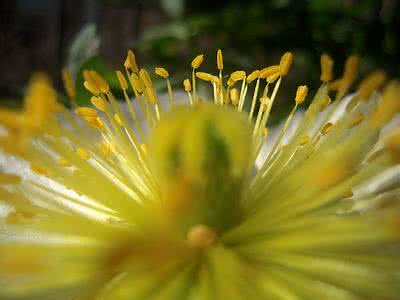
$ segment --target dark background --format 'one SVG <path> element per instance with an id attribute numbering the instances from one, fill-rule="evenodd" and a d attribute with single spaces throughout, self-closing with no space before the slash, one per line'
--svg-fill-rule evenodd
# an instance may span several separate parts
<path id="1" fill-rule="evenodd" d="M 285 85 L 283 97 L 293 94 L 297 85 L 306 83 L 317 87 L 319 75 L 319 55 L 328 51 L 335 59 L 336 75 L 340 75 L 341 67 L 346 56 L 357 53 L 362 59 L 361 74 L 376 68 L 383 68 L 393 77 L 399 76 L 400 56 L 400 1 L 396 0 L 333 0 L 329 1 L 315 0 L 228 1 L 150 0 L 143 1 L 57 0 L 2 0 L 0 5 L 0 100 L 2 105 L 17 106 L 23 94 L 23 88 L 32 72 L 42 69 L 50 74 L 57 87 L 61 92 L 60 68 L 74 64 L 77 70 L 87 67 L 98 69 L 111 78 L 111 71 L 120 67 L 125 57 L 127 48 L 134 49 L 141 64 L 151 67 L 162 64 L 173 74 L 177 84 L 190 73 L 189 62 L 198 53 L 206 53 L 205 71 L 215 69 L 215 50 L 223 48 L 226 70 L 242 69 L 249 71 L 277 62 L 284 51 L 291 50 L 295 55 L 295 65 Z M 97 50 L 78 61 L 68 58 L 72 43 L 82 28 L 89 23 L 95 24 L 100 45 Z M 82 94 L 78 100 L 85 104 L 87 95 Z M 95 44 L 87 40 L 90 46 Z"/>

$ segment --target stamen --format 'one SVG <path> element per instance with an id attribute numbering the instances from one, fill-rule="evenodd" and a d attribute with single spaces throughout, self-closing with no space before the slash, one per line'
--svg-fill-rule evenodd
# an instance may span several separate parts
<path id="1" fill-rule="evenodd" d="M 105 112 L 107 109 L 107 103 L 102 99 L 98 97 L 94 96 L 91 97 L 91 102 L 95 107 L 101 111 Z"/>
<path id="2" fill-rule="evenodd" d="M 334 62 L 329 55 L 325 54 L 322 54 L 321 57 L 320 61 L 321 67 L 321 73 L 320 80 L 323 82 L 327 82 L 332 80 L 333 76 L 333 68 Z"/>
<path id="3" fill-rule="evenodd" d="M 196 72 L 196 76 L 200 79 L 206 81 L 216 84 L 219 84 L 220 82 L 219 78 L 216 76 L 212 75 L 208 73 L 202 72 Z"/>
<path id="4" fill-rule="evenodd" d="M 124 76 L 121 71 L 116 71 L 117 78 L 119 82 L 120 86 L 123 90 L 127 90 L 128 88 L 128 84 Z"/>
<path id="5" fill-rule="evenodd" d="M 237 71 L 233 72 L 230 76 L 231 79 L 235 82 L 245 79 L 246 75 L 245 71 Z"/>
<path id="6" fill-rule="evenodd" d="M 189 101 L 189 104 L 192 105 L 193 105 L 193 101 L 192 97 L 191 92 L 192 87 L 189 79 L 186 79 L 183 81 L 184 89 L 187 93 Z"/>
<path id="7" fill-rule="evenodd" d="M 191 65 L 193 69 L 198 69 L 202 63 L 204 59 L 204 55 L 199 55 L 195 57 L 192 62 Z"/>
<path id="8" fill-rule="evenodd" d="M 170 76 L 169 75 L 168 71 L 164 68 L 160 67 L 156 67 L 155 70 L 155 74 L 156 74 L 161 77 L 165 79 L 166 79 Z"/>
<path id="9" fill-rule="evenodd" d="M 169 76 L 169 74 L 167 70 L 161 67 L 156 67 L 155 69 L 155 73 L 159 76 L 165 79 L 166 79 L 168 92 L 170 102 L 170 106 L 173 107 L 174 105 L 174 98 L 173 94 L 172 87 L 168 78 Z"/>
<path id="10" fill-rule="evenodd" d="M 75 113 L 82 117 L 97 117 L 97 111 L 91 108 L 87 107 L 80 107 L 75 110 Z"/>
<path id="11" fill-rule="evenodd" d="M 219 71 L 223 70 L 223 57 L 221 49 L 218 49 L 217 54 L 217 66 L 218 70 L 221 70 Z"/>
<path id="12" fill-rule="evenodd" d="M 139 73 L 139 70 L 136 63 L 136 59 L 134 53 L 130 50 L 128 50 L 127 58 L 126 59 L 124 63 L 125 68 L 130 70 L 136 73 Z"/>
<path id="13" fill-rule="evenodd" d="M 393 116 L 400 111 L 400 102 L 398 96 L 400 93 L 400 83 L 396 81 L 390 81 L 386 86 L 383 91 L 381 100 L 378 104 L 376 109 L 373 113 L 370 120 L 370 125 L 374 128 L 378 128 L 392 119 Z"/>
<path id="14" fill-rule="evenodd" d="M 365 101 L 369 100 L 371 94 L 381 86 L 383 85 L 386 80 L 386 75 L 383 71 L 379 70 L 372 73 L 363 80 L 360 84 L 358 88 L 358 93 L 356 97 L 360 99 Z"/>
<path id="15" fill-rule="evenodd" d="M 263 79 L 265 79 L 270 76 L 277 73 L 280 74 L 280 66 L 278 65 L 274 65 L 265 68 L 260 71 L 260 73 L 259 77 Z"/>
<path id="16" fill-rule="evenodd" d="M 73 105 L 76 105 L 75 99 L 76 95 L 76 91 L 74 82 L 71 75 L 67 69 L 65 68 L 63 69 L 62 70 L 62 77 L 64 86 L 68 96 L 71 101 L 72 106 Z"/>
<path id="17" fill-rule="evenodd" d="M 299 86 L 297 90 L 295 99 L 296 105 L 299 105 L 303 103 L 308 93 L 308 87 L 305 85 L 301 86 Z"/>
<path id="18" fill-rule="evenodd" d="M 191 64 L 192 68 L 192 76 L 193 94 L 193 100 L 196 102 L 198 102 L 197 96 L 196 85 L 196 81 L 195 70 L 199 68 L 202 63 L 204 59 L 204 55 L 197 55 L 193 60 Z"/>
<path id="19" fill-rule="evenodd" d="M 279 66 L 280 68 L 280 75 L 283 76 L 287 75 L 287 74 L 289 71 L 293 61 L 293 54 L 290 52 L 285 52 L 281 58 Z"/>
<path id="20" fill-rule="evenodd" d="M 230 97 L 231 103 L 235 106 L 237 106 L 239 102 L 239 93 L 238 89 L 234 88 L 233 87 L 230 91 Z"/>
<path id="21" fill-rule="evenodd" d="M 256 70 L 254 71 L 248 75 L 246 79 L 247 83 L 248 84 L 249 84 L 256 79 L 258 79 L 260 75 L 260 71 L 258 70 Z"/>

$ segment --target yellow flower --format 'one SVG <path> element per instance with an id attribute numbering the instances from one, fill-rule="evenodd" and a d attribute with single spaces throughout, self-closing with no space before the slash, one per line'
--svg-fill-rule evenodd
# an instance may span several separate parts
<path id="1" fill-rule="evenodd" d="M 392 80 L 380 91 L 386 77 L 380 70 L 363 80 L 356 92 L 346 97 L 357 74 L 358 59 L 352 56 L 346 63 L 343 76 L 332 82 L 333 61 L 326 53 L 321 58 L 322 84 L 311 101 L 308 86 L 300 85 L 293 97 L 293 109 L 279 130 L 269 130 L 269 118 L 280 87 L 292 64 L 293 54 L 287 51 L 276 65 L 253 70 L 233 72 L 229 77 L 223 77 L 223 51 L 217 50 L 217 76 L 199 71 L 204 58 L 202 54 L 192 60 L 192 79 L 185 79 L 180 98 L 174 95 L 170 81 L 171 74 L 163 68 L 156 68 L 155 73 L 166 80 L 169 101 L 163 101 L 154 89 L 150 72 L 137 67 L 134 54 L 130 50 L 124 64 L 125 70 L 115 72 L 127 105 L 118 102 L 104 79 L 94 71 L 84 71 L 85 86 L 93 95 L 91 101 L 95 107 L 75 107 L 73 111 L 60 106 L 48 79 L 42 75 L 35 76 L 30 85 L 22 112 L 0 109 L 0 122 L 7 131 L 1 136 L 0 144 L 4 152 L 1 156 L 0 192 L 3 210 L 0 216 L 0 299 L 77 299 L 81 300 L 184 299 L 198 300 L 247 299 L 315 300 L 398 299 L 400 282 L 400 212 L 398 202 L 400 188 L 398 180 L 384 180 L 384 184 L 366 187 L 372 180 L 389 176 L 386 172 L 400 161 L 399 130 L 382 130 L 400 110 L 400 84 Z M 195 89 L 200 85 L 209 85 L 213 101 L 202 101 Z M 73 105 L 75 100 L 74 84 L 64 70 L 67 90 Z M 309 99 L 311 103 L 304 113 L 297 110 Z M 130 99 L 126 89 L 132 89 L 136 98 Z"/>

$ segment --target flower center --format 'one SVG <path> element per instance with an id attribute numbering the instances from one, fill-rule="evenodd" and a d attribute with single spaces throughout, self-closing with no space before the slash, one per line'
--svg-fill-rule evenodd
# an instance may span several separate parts
<path id="1" fill-rule="evenodd" d="M 215 232 L 221 232 L 237 224 L 241 214 L 239 207 L 246 181 L 249 175 L 252 152 L 252 139 L 249 123 L 241 114 L 230 109 L 218 107 L 214 105 L 200 104 L 193 108 L 183 107 L 178 107 L 164 116 L 152 134 L 152 139 L 149 144 L 151 153 L 153 169 L 161 189 L 161 210 L 167 222 L 180 229 L 195 244 L 207 244 L 209 240 L 214 240 Z"/>

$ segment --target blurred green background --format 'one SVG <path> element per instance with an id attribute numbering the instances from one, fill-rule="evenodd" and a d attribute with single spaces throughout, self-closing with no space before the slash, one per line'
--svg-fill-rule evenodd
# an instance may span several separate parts
<path id="1" fill-rule="evenodd" d="M 329 1 L 313 0 L 229 1 L 149 0 L 145 1 L 119 0 L 18 0 L 0 2 L 0 100 L 2 105 L 18 106 L 23 93 L 23 88 L 31 73 L 36 70 L 43 70 L 50 74 L 61 94 L 60 69 L 67 65 L 81 85 L 79 73 L 83 68 L 94 68 L 115 83 L 113 70 L 121 68 L 128 47 L 134 50 L 141 65 L 151 68 L 157 65 L 165 66 L 173 76 L 175 84 L 180 86 L 182 81 L 190 72 L 189 65 L 192 58 L 199 53 L 204 53 L 206 58 L 203 70 L 215 71 L 215 53 L 218 48 L 223 49 L 226 72 L 242 69 L 248 71 L 261 68 L 278 62 L 283 51 L 292 50 L 295 55 L 294 67 L 283 86 L 279 109 L 284 111 L 293 97 L 297 85 L 306 83 L 313 87 L 318 87 L 319 71 L 319 55 L 324 52 L 330 53 L 335 59 L 335 72 L 339 76 L 344 59 L 351 54 L 357 54 L 362 58 L 361 75 L 376 68 L 383 68 L 393 77 L 399 76 L 400 66 L 400 3 L 396 0 L 333 0 Z M 78 101 L 86 104 L 89 96 L 80 88 Z"/>

